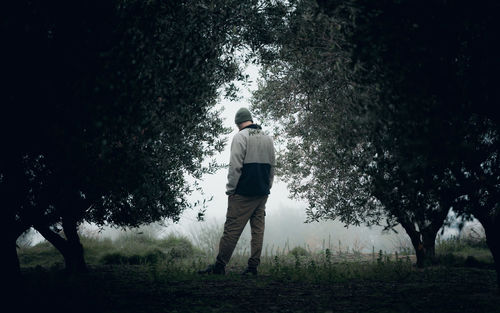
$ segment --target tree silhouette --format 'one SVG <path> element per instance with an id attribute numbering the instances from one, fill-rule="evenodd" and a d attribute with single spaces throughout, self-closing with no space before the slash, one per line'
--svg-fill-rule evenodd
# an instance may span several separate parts
<path id="1" fill-rule="evenodd" d="M 484 222 L 483 227 L 492 229 L 498 218 L 497 194 L 498 116 L 494 108 L 498 100 L 494 85 L 499 63 L 496 57 L 499 48 L 490 46 L 498 34 L 498 4 L 489 0 L 482 6 L 456 2 L 437 1 L 430 3 L 415 1 L 293 1 L 284 16 L 288 27 L 276 34 L 274 43 L 263 49 L 263 82 L 254 97 L 254 106 L 264 118 L 279 120 L 275 135 L 287 143 L 281 154 L 280 165 L 294 195 L 306 198 L 309 202 L 309 219 L 339 219 L 347 224 L 384 223 L 389 229 L 397 223 L 402 225 L 412 240 L 420 266 L 433 257 L 436 234 L 443 224 L 450 207 L 466 216 L 473 215 Z M 491 230 L 488 241 L 494 256 L 499 235 Z"/>
<path id="2" fill-rule="evenodd" d="M 132 227 L 166 218 L 176 221 L 183 210 L 190 206 L 186 198 L 193 188 L 186 180 L 186 174 L 198 179 L 218 168 L 217 164 L 202 165 L 204 160 L 223 148 L 225 142 L 219 137 L 226 132 L 214 106 L 222 88 L 241 76 L 238 61 L 231 53 L 241 40 L 245 28 L 243 16 L 255 9 L 255 2 L 218 1 L 83 1 L 76 3 L 61 1 L 19 1 L 3 10 L 2 32 L 8 44 L 2 54 L 3 74 L 10 79 L 2 87 L 5 106 L 2 138 L 7 148 L 1 157 L 0 186 L 6 226 L 2 238 L 10 247 L 11 265 L 19 268 L 14 243 L 20 233 L 33 226 L 64 254 L 68 270 L 85 270 L 83 251 L 76 228 L 83 221 L 125 227 Z M 64 231 L 64 237 L 59 234 L 60 226 Z"/>

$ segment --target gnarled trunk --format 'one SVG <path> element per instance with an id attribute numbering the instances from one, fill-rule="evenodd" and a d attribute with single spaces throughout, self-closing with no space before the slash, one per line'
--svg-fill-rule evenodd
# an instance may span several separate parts
<path id="1" fill-rule="evenodd" d="M 14 222 L 1 229 L 0 238 L 1 243 L 4 248 L 4 254 L 2 258 L 1 273 L 2 281 L 4 288 L 4 295 L 6 300 L 16 306 L 20 306 L 19 301 L 24 293 L 23 288 L 20 264 L 17 252 L 17 247 L 16 240 L 23 232 L 29 228 L 26 224 L 18 222 Z"/>
<path id="2" fill-rule="evenodd" d="M 498 290 L 500 293 L 500 218 L 492 216 L 476 216 L 481 223 L 485 231 L 486 239 L 494 260 L 497 276 L 497 280 Z"/>
<path id="3" fill-rule="evenodd" d="M 21 278 L 20 265 L 19 259 L 17 253 L 17 249 L 16 240 L 12 234 L 8 234 L 10 235 L 2 236 L 1 241 L 2 241 L 5 253 L 3 257 L 3 262 L 5 262 L 2 266 L 2 270 L 3 274 L 2 276 L 5 280 L 7 289 L 18 286 Z"/>
<path id="4" fill-rule="evenodd" d="M 435 260 L 435 241 L 439 230 L 431 229 L 425 229 L 421 232 L 423 239 L 423 247 L 426 255 L 426 259 L 431 261 L 432 262 L 436 261 Z"/>
<path id="5" fill-rule="evenodd" d="M 417 261 L 416 263 L 417 267 L 422 268 L 429 264 L 433 263 L 435 259 L 435 242 L 437 234 L 439 228 L 434 227 L 430 227 L 424 228 L 420 231 L 417 231 L 415 226 L 411 223 L 405 223 L 401 223 L 401 224 L 409 236 L 411 240 L 413 246 L 415 250 Z"/>
<path id="6" fill-rule="evenodd" d="M 76 221 L 72 220 L 65 219 L 63 222 L 63 228 L 65 235 L 67 239 L 68 247 L 68 256 L 65 260 L 67 269 L 72 272 L 87 272 L 87 267 L 84 256 L 84 250 L 79 238 L 77 230 L 78 226 Z"/>
<path id="7" fill-rule="evenodd" d="M 28 224 L 17 221 L 3 228 L 0 234 L 0 239 L 4 245 L 1 246 L 5 247 L 5 255 L 2 262 L 5 262 L 2 267 L 3 272 L 2 276 L 11 288 L 18 287 L 21 279 L 20 263 L 17 252 L 17 246 L 16 242 L 18 237 L 25 232 L 29 228 Z"/>
<path id="8" fill-rule="evenodd" d="M 17 217 L 18 209 L 22 204 L 22 199 L 24 199 L 25 181 L 20 173 L 24 172 L 20 156 L 12 155 L 7 154 L 7 158 L 2 159 L 5 163 L 1 164 L 0 173 L 1 178 L 0 191 L 0 198 L 2 201 L 2 207 L 0 207 L 0 220 L 4 223 L 0 229 L 0 238 L 1 246 L 5 252 L 2 255 L 2 264 L 0 272 L 4 285 L 9 293 L 17 289 L 20 285 L 21 277 L 20 264 L 17 252 L 17 239 L 28 227 L 25 222 L 21 223 Z"/>
<path id="9" fill-rule="evenodd" d="M 2 294 L 4 301 L 2 301 L 4 307 L 14 307 L 19 308 L 22 294 L 24 293 L 23 288 L 22 277 L 20 269 L 20 265 L 17 253 L 16 241 L 11 234 L 8 236 L 2 236 L 5 234 L 2 234 L 1 243 L 3 250 L 0 274 L 2 278 L 2 284 L 3 288 Z"/>
<path id="10" fill-rule="evenodd" d="M 87 268 L 84 257 L 83 246 L 81 245 L 77 231 L 77 226 L 76 222 L 63 222 L 63 227 L 66 238 L 66 240 L 58 234 L 51 230 L 49 226 L 45 225 L 36 225 L 35 227 L 45 239 L 49 241 L 62 255 L 65 261 L 66 270 L 71 273 L 77 273 L 86 272 Z"/>

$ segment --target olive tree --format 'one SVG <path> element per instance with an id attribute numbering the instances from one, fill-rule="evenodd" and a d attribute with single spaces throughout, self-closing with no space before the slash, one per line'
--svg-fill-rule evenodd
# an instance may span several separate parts
<path id="1" fill-rule="evenodd" d="M 389 229 L 398 223 L 402 225 L 411 239 L 417 254 L 417 264 L 421 266 L 434 255 L 435 238 L 451 208 L 472 207 L 479 208 L 485 205 L 464 205 L 465 199 L 472 199 L 467 193 L 479 193 L 491 199 L 484 213 L 494 220 L 498 214 L 493 190 L 466 190 L 464 178 L 492 176 L 487 185 L 496 190 L 493 171 L 496 155 L 497 116 L 491 108 L 497 97 L 492 91 L 496 50 L 485 48 L 495 35 L 494 4 L 489 3 L 490 10 L 476 9 L 470 15 L 464 5 L 436 2 L 430 5 L 415 1 L 291 1 L 282 16 L 287 26 L 274 42 L 261 48 L 263 60 L 262 82 L 254 96 L 254 107 L 263 117 L 277 121 L 276 136 L 287 142 L 280 155 L 281 170 L 293 194 L 309 201 L 308 217 L 312 220 L 320 218 L 339 219 L 347 224 L 374 223 L 385 225 Z M 481 168 L 484 174 L 469 175 Z M 464 214 L 482 215 L 463 209 Z M 468 182 L 468 186 L 485 186 Z M 476 128 L 480 125 L 491 125 L 487 128 Z"/>
<path id="2" fill-rule="evenodd" d="M 203 174 L 215 171 L 219 166 L 213 162 L 204 165 L 204 160 L 223 148 L 225 141 L 219 137 L 226 132 L 219 113 L 213 108 L 216 102 L 233 80 L 242 78 L 234 52 L 248 26 L 246 22 L 255 8 L 256 1 L 149 1 L 84 1 L 73 3 L 62 1 L 19 1 L 11 6 L 1 28 L 8 44 L 2 54 L 2 65 L 10 79 L 3 87 L 2 95 L 10 111 L 2 128 L 2 136 L 9 148 L 1 157 L 0 186 L 6 224 L 4 240 L 11 246 L 12 266 L 18 266 L 14 243 L 21 232 L 32 226 L 59 249 L 64 256 L 69 270 L 85 270 L 83 250 L 78 237 L 77 226 L 83 221 L 122 227 L 133 227 L 167 218 L 176 221 L 183 210 L 189 207 L 187 196 L 196 187 L 189 184 L 185 175 L 200 179 Z M 63 236 L 57 231 L 61 226 L 65 232 Z"/>

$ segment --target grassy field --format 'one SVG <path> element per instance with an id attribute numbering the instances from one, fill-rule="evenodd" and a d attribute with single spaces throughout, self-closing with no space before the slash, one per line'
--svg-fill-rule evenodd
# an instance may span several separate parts
<path id="1" fill-rule="evenodd" d="M 22 267 L 25 290 L 18 309 L 31 312 L 43 309 L 53 312 L 198 312 L 500 312 L 500 297 L 497 293 L 496 279 L 491 256 L 482 241 L 469 241 L 463 238 L 453 238 L 438 242 L 436 263 L 423 270 L 413 267 L 414 257 L 406 251 L 389 255 L 380 251 L 367 254 L 325 250 L 312 252 L 300 247 L 276 253 L 263 258 L 258 277 L 242 277 L 238 274 L 245 268 L 247 256 L 240 252 L 234 256 L 224 276 L 202 276 L 195 273 L 214 260 L 213 252 L 195 247 L 187 238 L 172 236 L 156 240 L 149 235 L 124 235 L 115 241 L 84 237 L 83 242 L 89 267 L 89 273 L 67 276 L 63 270 L 63 260 L 53 248 L 46 243 L 20 249 L 19 254 Z"/>

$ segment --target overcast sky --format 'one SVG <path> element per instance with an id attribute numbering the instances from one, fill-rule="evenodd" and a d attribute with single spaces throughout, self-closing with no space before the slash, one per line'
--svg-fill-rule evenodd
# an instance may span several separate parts
<path id="1" fill-rule="evenodd" d="M 318 246 L 323 244 L 323 240 L 334 242 L 338 248 L 339 243 L 345 247 L 357 246 L 371 251 L 372 247 L 389 251 L 406 239 L 406 235 L 394 237 L 394 235 L 382 234 L 380 227 L 371 228 L 365 227 L 352 227 L 346 228 L 339 222 L 327 222 L 304 224 L 306 217 L 305 212 L 306 202 L 289 199 L 289 193 L 285 184 L 278 178 L 273 185 L 266 207 L 266 228 L 264 245 L 278 245 L 282 247 L 287 240 L 290 245 L 303 245 Z M 223 225 L 227 208 L 227 197 L 224 192 L 227 178 L 227 169 L 222 169 L 215 174 L 206 176 L 201 184 L 207 198 L 213 196 L 213 200 L 209 203 L 205 213 L 205 222 L 196 221 L 198 210 L 186 210 L 182 216 L 178 224 L 169 225 L 164 233 L 180 233 L 188 235 L 195 233 L 201 228 L 207 225 Z M 230 151 L 230 143 L 232 138 L 238 131 L 234 123 L 234 117 L 237 110 L 242 107 L 250 108 L 251 91 L 257 88 L 258 71 L 257 67 L 253 66 L 246 70 L 250 77 L 251 84 L 247 87 L 241 87 L 241 100 L 232 103 L 222 98 L 217 108 L 223 108 L 223 116 L 225 120 L 225 126 L 233 128 L 232 133 L 228 135 L 228 142 L 223 152 L 216 157 L 218 161 L 225 164 L 229 163 Z M 200 194 L 194 193 L 190 199 L 195 200 L 202 198 Z M 244 232 L 245 237 L 249 236 L 248 224 Z M 255 123 L 260 124 L 259 120 L 254 119 Z"/>
<path id="2" fill-rule="evenodd" d="M 230 145 L 232 138 L 238 131 L 234 121 L 234 117 L 238 109 L 242 107 L 250 108 L 250 103 L 251 91 L 257 87 L 258 69 L 256 66 L 250 66 L 246 72 L 250 77 L 249 81 L 250 85 L 246 87 L 240 86 L 241 100 L 234 102 L 230 102 L 222 98 L 218 105 L 218 109 L 223 108 L 223 113 L 224 123 L 226 127 L 230 127 L 233 131 L 228 136 L 227 144 L 224 151 L 216 157 L 218 162 L 226 164 L 229 162 L 230 154 Z M 226 212 L 227 206 L 227 197 L 225 194 L 225 189 L 227 177 L 227 169 L 223 169 L 212 175 L 206 175 L 201 185 L 207 197 L 213 196 L 213 200 L 209 204 L 205 216 L 207 221 L 211 220 L 215 220 L 223 222 Z M 271 191 L 271 195 L 268 201 L 268 208 L 287 206 L 293 205 L 297 205 L 296 201 L 288 200 L 288 192 L 285 185 L 277 180 Z M 189 228 L 193 223 L 197 223 L 196 220 L 197 211 L 193 210 L 187 210 L 182 216 L 179 224 L 173 228 L 178 229 Z M 195 200 L 203 198 L 199 193 L 194 193 L 191 198 Z M 260 124 L 260 121 L 254 119 L 255 123 Z"/>

